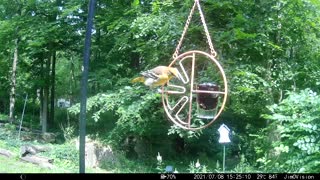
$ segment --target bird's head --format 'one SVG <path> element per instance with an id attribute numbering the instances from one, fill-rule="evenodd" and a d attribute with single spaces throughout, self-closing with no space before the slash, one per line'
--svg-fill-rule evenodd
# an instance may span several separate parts
<path id="1" fill-rule="evenodd" d="M 170 74 L 169 74 L 172 78 L 173 76 L 178 78 L 179 80 L 183 79 L 181 77 L 181 75 L 177 68 L 174 68 L 170 67 L 169 70 Z"/>

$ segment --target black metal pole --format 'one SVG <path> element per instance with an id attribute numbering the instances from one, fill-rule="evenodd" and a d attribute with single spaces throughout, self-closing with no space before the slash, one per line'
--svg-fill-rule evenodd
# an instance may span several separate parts
<path id="1" fill-rule="evenodd" d="M 91 38 L 92 28 L 95 5 L 95 1 L 97 0 L 90 0 L 89 5 L 88 15 L 87 22 L 86 31 L 85 42 L 84 51 L 83 68 L 81 84 L 81 95 L 80 116 L 80 124 L 79 128 L 80 132 L 79 151 L 80 149 L 79 158 L 79 162 L 80 166 L 79 171 L 81 173 L 85 173 L 85 147 L 86 125 L 86 114 L 87 92 L 88 76 L 89 64 L 90 54 Z"/>

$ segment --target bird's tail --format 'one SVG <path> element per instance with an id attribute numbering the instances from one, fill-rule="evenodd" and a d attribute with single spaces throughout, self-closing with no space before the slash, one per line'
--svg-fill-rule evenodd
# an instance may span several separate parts
<path id="1" fill-rule="evenodd" d="M 132 81 L 131 79 L 131 83 L 135 83 L 139 82 L 143 83 L 145 80 L 145 79 L 142 75 L 141 77 L 134 78 Z"/>

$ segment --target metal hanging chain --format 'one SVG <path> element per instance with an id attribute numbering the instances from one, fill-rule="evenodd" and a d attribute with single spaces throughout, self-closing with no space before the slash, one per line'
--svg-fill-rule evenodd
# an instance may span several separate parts
<path id="1" fill-rule="evenodd" d="M 175 51 L 173 55 L 173 59 L 174 59 L 178 56 L 179 52 L 180 49 L 184 38 L 188 28 L 192 18 L 196 6 L 197 4 L 198 8 L 201 20 L 206 34 L 207 39 L 210 49 L 211 55 L 214 57 L 216 57 L 217 54 L 213 47 L 213 46 L 209 32 L 207 27 L 203 13 L 200 5 L 199 0 L 195 0 L 194 4 L 191 10 L 187 20 L 181 37 Z"/>
<path id="2" fill-rule="evenodd" d="M 194 12 L 196 6 L 196 2 L 194 2 L 194 4 L 191 10 L 185 25 L 182 35 L 177 46 L 174 54 L 173 55 L 173 59 L 174 59 L 178 56 L 179 52 L 180 49 L 184 38 L 190 23 Z"/>
<path id="3" fill-rule="evenodd" d="M 199 12 L 200 14 L 201 19 L 206 35 L 208 43 L 210 48 L 211 54 L 214 57 L 216 57 L 217 54 L 213 47 L 212 41 L 207 27 L 203 13 L 201 9 L 201 7 L 199 1 L 200 0 L 195 0 L 196 4 L 197 2 Z"/>

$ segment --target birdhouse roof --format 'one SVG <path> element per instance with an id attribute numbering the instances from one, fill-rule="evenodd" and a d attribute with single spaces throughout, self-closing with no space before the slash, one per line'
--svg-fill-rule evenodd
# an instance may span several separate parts
<path id="1" fill-rule="evenodd" d="M 221 129 L 225 129 L 229 131 L 231 130 L 224 124 L 223 124 L 219 127 L 218 131 L 223 130 Z"/>

